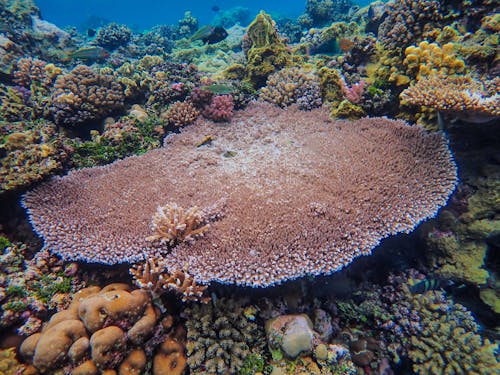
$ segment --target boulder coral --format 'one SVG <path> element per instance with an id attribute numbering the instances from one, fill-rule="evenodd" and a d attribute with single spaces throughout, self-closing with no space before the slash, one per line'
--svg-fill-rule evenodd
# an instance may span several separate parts
<path id="1" fill-rule="evenodd" d="M 56 124 L 71 127 L 76 127 L 81 124 L 102 119 L 116 111 L 123 109 L 125 97 L 123 86 L 112 75 L 98 72 L 84 65 L 79 65 L 73 69 L 70 73 L 59 75 L 55 82 L 55 89 L 52 95 L 50 110 Z"/>
<path id="2" fill-rule="evenodd" d="M 95 287 L 86 288 L 73 295 L 72 301 L 67 309 L 54 314 L 41 331 L 28 337 L 21 346 L 20 353 L 24 359 L 42 374 L 52 374 L 64 368 L 71 369 L 73 374 L 95 374 L 118 370 L 120 374 L 140 374 L 145 369 L 147 361 L 146 344 L 154 335 L 159 324 L 159 313 L 152 305 L 149 295 L 144 290 L 132 290 L 128 284 L 111 284 L 103 288 Z M 148 349 L 148 355 L 152 354 L 152 349 Z"/>

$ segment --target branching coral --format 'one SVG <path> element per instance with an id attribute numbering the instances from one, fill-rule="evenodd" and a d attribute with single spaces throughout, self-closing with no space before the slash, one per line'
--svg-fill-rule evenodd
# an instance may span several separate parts
<path id="1" fill-rule="evenodd" d="M 187 335 L 188 342 L 186 346 L 188 358 L 188 364 L 192 374 L 219 374 L 236 373 L 243 367 L 244 359 L 253 353 L 262 353 L 266 344 L 265 335 L 263 328 L 246 317 L 244 313 L 249 304 L 243 300 L 218 299 L 214 304 L 196 305 L 185 308 L 183 314 L 186 319 Z"/>
<path id="2" fill-rule="evenodd" d="M 189 100 L 183 102 L 176 102 L 171 105 L 166 112 L 161 114 L 161 118 L 167 122 L 168 124 L 177 127 L 181 127 L 192 123 L 199 117 L 200 113 Z"/>
<path id="3" fill-rule="evenodd" d="M 405 58 L 403 62 L 407 67 L 407 74 L 413 76 L 418 80 L 423 77 L 438 74 L 442 76 L 451 76 L 465 72 L 465 63 L 455 55 L 454 50 L 455 47 L 453 43 L 447 43 L 440 47 L 438 44 L 424 41 L 415 46 L 410 46 L 405 49 Z"/>
<path id="4" fill-rule="evenodd" d="M 125 46 L 132 38 L 132 32 L 127 26 L 114 23 L 110 23 L 104 27 L 100 28 L 97 33 L 95 37 L 95 43 L 100 46 L 111 50 L 121 46 Z"/>
<path id="5" fill-rule="evenodd" d="M 134 278 L 135 283 L 140 287 L 149 291 L 155 296 L 159 296 L 163 292 L 168 290 L 180 295 L 183 301 L 194 301 L 206 303 L 211 299 L 204 294 L 207 286 L 197 285 L 192 276 L 187 271 L 187 269 L 174 271 L 170 273 L 167 271 L 165 262 L 156 258 L 148 259 L 143 263 L 134 265 L 129 271 Z"/>
<path id="6" fill-rule="evenodd" d="M 204 213 L 196 206 L 185 209 L 179 206 L 175 203 L 169 203 L 164 206 L 159 206 L 156 213 L 153 216 L 151 229 L 155 234 L 146 238 L 147 241 L 158 242 L 163 245 L 173 246 L 184 241 L 191 242 L 196 238 L 202 236 L 210 228 L 204 217 Z"/>
<path id="7" fill-rule="evenodd" d="M 470 122 L 481 122 L 490 121 L 500 116 L 500 96 L 497 91 L 491 91 L 498 88 L 498 83 L 490 82 L 486 84 L 469 76 L 444 77 L 440 76 L 433 76 L 421 79 L 414 85 L 403 91 L 400 97 L 403 102 L 410 105 L 427 106 Z"/>

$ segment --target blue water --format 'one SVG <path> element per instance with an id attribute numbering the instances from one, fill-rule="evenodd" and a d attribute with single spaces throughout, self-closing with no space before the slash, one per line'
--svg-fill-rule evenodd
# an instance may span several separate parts
<path id="1" fill-rule="evenodd" d="M 91 18 L 100 18 L 114 22 L 122 23 L 139 30 L 146 29 L 159 24 L 174 24 L 183 17 L 185 11 L 190 10 L 194 16 L 198 19 L 200 24 L 208 24 L 216 14 L 210 9 L 214 6 L 218 6 L 222 11 L 238 6 L 249 8 L 253 16 L 263 9 L 268 12 L 275 13 L 294 18 L 298 17 L 305 9 L 305 0 L 292 1 L 288 0 L 275 0 L 271 1 L 261 0 L 241 0 L 237 1 L 225 0 L 216 0 L 210 1 L 202 0 L 192 1 L 126 0 L 119 1 L 115 0 L 77 0 L 73 1 L 63 0 L 35 0 L 41 10 L 43 18 L 60 26 L 82 26 Z"/>

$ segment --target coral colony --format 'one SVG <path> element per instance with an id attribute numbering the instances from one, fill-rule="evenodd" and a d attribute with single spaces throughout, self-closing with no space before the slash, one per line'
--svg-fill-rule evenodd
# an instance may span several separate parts
<path id="1" fill-rule="evenodd" d="M 0 336 L 0 374 L 258 375 L 295 374 L 500 374 L 498 328 L 500 309 L 500 286 L 496 270 L 500 225 L 500 165 L 498 157 L 500 105 L 499 8 L 493 1 L 390 0 L 361 7 L 349 0 L 304 0 L 300 17 L 289 18 L 283 10 L 264 10 L 210 3 L 211 24 L 200 23 L 193 9 L 177 22 L 143 29 L 94 17 L 85 26 L 60 28 L 42 17 L 46 12 L 31 0 L 0 0 Z"/>

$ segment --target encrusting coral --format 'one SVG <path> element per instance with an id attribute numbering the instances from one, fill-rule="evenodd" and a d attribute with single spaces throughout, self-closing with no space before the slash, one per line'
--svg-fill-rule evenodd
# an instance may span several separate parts
<path id="1" fill-rule="evenodd" d="M 146 257 L 165 257 L 169 271 L 183 269 L 187 262 L 189 274 L 204 284 L 213 281 L 251 285 L 267 285 L 308 274 L 330 273 L 345 267 L 356 257 L 368 254 L 384 238 L 392 234 L 411 231 L 423 220 L 434 215 L 446 201 L 456 185 L 456 169 L 443 134 L 427 134 L 422 128 L 386 119 L 365 119 L 352 124 L 333 122 L 324 110 L 301 111 L 291 107 L 285 110 L 263 103 L 255 103 L 235 115 L 230 127 L 204 120 L 166 139 L 165 147 L 103 167 L 70 172 L 66 177 L 58 177 L 26 194 L 23 201 L 35 229 L 44 238 L 46 246 L 66 259 L 79 259 L 91 262 L 112 263 L 141 261 Z M 181 207 L 210 207 L 224 204 L 224 217 L 219 216 L 216 208 L 209 216 L 210 229 L 195 241 L 178 243 L 175 247 L 160 246 L 145 239 L 150 235 L 149 220 L 166 198 Z M 196 147 L 208 134 L 212 136 L 210 144 Z M 99 228 L 92 224 L 97 217 L 100 222 Z"/>

